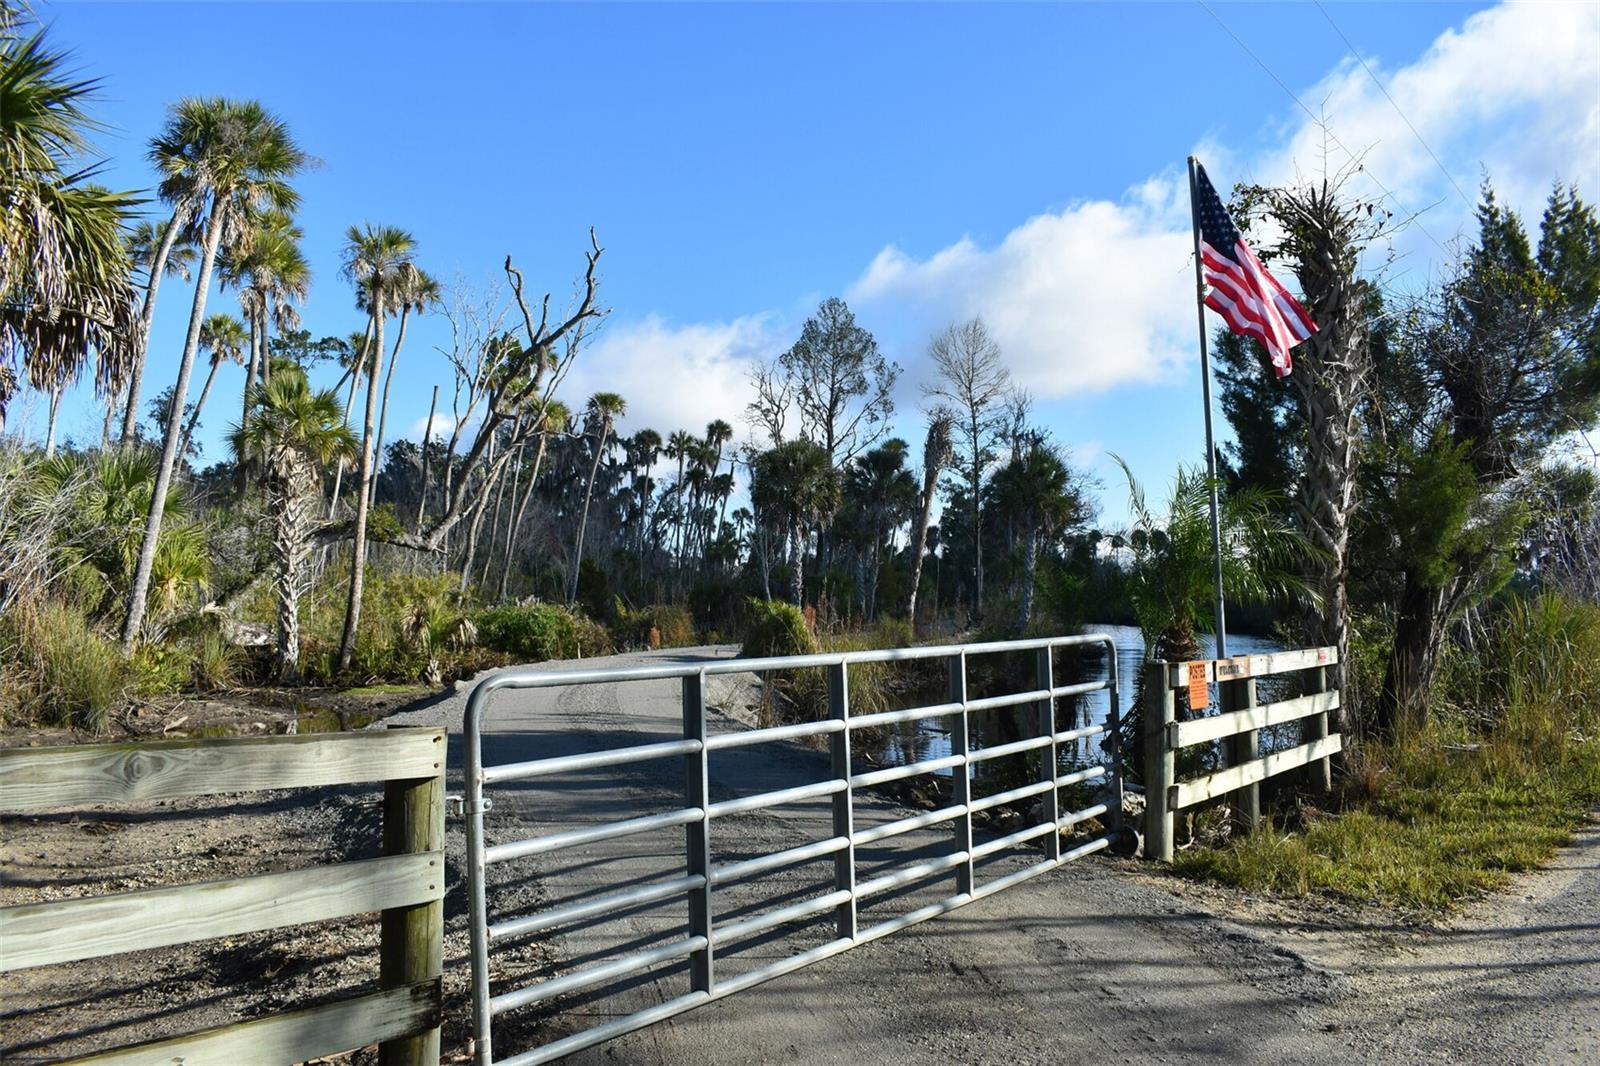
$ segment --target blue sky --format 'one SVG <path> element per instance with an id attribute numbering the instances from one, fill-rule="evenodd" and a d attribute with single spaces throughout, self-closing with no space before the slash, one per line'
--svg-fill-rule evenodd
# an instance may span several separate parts
<path id="1" fill-rule="evenodd" d="M 1054 435 L 1107 483 L 1106 518 L 1124 513 L 1106 452 L 1123 453 L 1150 483 L 1202 454 L 1183 157 L 1196 150 L 1219 185 L 1321 173 L 1324 136 L 1218 18 L 1333 130 L 1332 166 L 1359 152 L 1403 214 L 1424 211 L 1396 240 L 1387 283 L 1411 288 L 1435 272 L 1470 211 L 1340 37 L 1341 29 L 1469 197 L 1486 171 L 1514 204 L 1536 213 L 1552 179 L 1575 180 L 1591 197 L 1600 183 L 1600 5 L 1431 4 L 1212 5 L 1053 5 L 548 5 L 59 3 L 41 9 L 85 73 L 102 78 L 108 181 L 130 189 L 152 184 L 142 153 L 168 102 L 186 94 L 255 97 L 283 116 L 320 165 L 300 181 L 305 246 L 316 276 L 303 316 L 313 333 L 346 334 L 363 324 L 337 266 L 343 229 L 363 219 L 406 227 L 418 237 L 421 264 L 442 279 L 491 284 L 509 252 L 535 287 L 568 294 L 592 224 L 606 249 L 602 292 L 613 314 L 567 383 L 570 403 L 601 387 L 621 392 L 632 404 L 621 430 L 699 428 L 713 416 L 740 423 L 749 363 L 785 348 L 821 297 L 843 294 L 904 370 L 901 434 L 915 441 L 928 335 L 951 320 L 983 313 Z M 451 392 L 442 316 L 416 321 L 403 356 L 389 425 L 420 434 L 432 384 Z M 190 299 L 183 286 L 168 283 L 158 307 L 147 396 L 173 378 Z M 236 410 L 242 372 L 223 371 L 199 436 L 211 457 Z M 98 437 L 93 399 L 84 388 L 69 399 L 61 429 L 80 440 Z M 42 403 L 21 399 L 13 412 L 42 426 Z M 233 310 L 225 292 L 207 310 Z"/>

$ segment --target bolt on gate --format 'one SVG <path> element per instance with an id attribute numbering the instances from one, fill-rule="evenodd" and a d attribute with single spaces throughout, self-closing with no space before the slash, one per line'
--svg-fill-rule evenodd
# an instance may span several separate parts
<path id="1" fill-rule="evenodd" d="M 1108 846 L 1120 828 L 1122 781 L 1114 756 L 1118 733 L 1117 655 L 1109 636 L 1092 634 L 1055 638 L 566 672 L 507 673 L 488 679 L 473 689 L 465 713 L 465 792 L 475 1054 L 477 1063 L 542 1064 L 653 1024 L 948 912 Z M 500 765 L 484 765 L 482 739 L 491 695 L 497 691 L 677 679 L 681 684 L 682 738 Z M 680 757 L 685 774 L 681 809 L 490 845 L 485 836 L 486 789 L 509 782 Z M 686 834 L 682 877 L 623 888 L 518 917 L 488 921 L 487 866 L 682 825 Z M 687 902 L 684 935 L 666 944 L 581 967 L 567 974 L 492 995 L 488 951 L 497 943 L 677 898 Z M 690 992 L 505 1059 L 495 1059 L 491 1033 L 494 1017 L 686 958 Z M 826 670 L 829 717 L 824 720 L 708 735 L 705 682 L 714 675 L 802 669 Z M 715 751 L 824 735 L 829 740 L 829 773 L 820 782 L 711 802 L 709 757 Z M 825 798 L 832 804 L 830 837 L 736 862 L 717 862 L 713 826 L 728 815 Z M 945 659 L 949 698 L 937 704 L 856 716 L 849 707 L 849 671 L 853 665 Z M 833 856 L 832 891 L 731 922 L 714 917 L 713 896 L 738 882 Z M 858 730 L 934 720 L 948 721 L 951 754 L 902 765 L 856 771 L 851 740 Z M 949 770 L 952 802 L 940 808 L 866 828 L 856 827 L 856 789 Z M 729 978 L 718 976 L 718 949 L 829 911 L 835 916 L 832 940 Z M 953 828 L 941 854 L 865 880 L 858 879 L 857 848 L 946 823 Z M 1031 689 L 982 699 L 968 697 L 968 657 L 1009 652 L 1033 652 Z M 860 902 L 946 873 L 954 874 L 955 893 L 864 929 L 858 922 Z M 982 798 L 972 796 L 972 769 L 986 760 L 1037 752 L 1037 780 Z M 971 729 L 973 714 L 1030 704 L 1036 708 L 1035 736 L 980 748 Z M 1104 645 L 1108 667 L 1106 680 L 1056 685 L 1051 654 L 1059 648 Z M 1036 797 L 1038 820 L 1026 828 L 982 842 L 974 841 L 973 814 Z M 1054 701 L 1103 690 L 1109 693 L 1105 723 L 1057 730 Z M 1042 837 L 1043 858 L 980 885 L 975 862 Z M 1057 748 L 1104 734 L 1102 763 L 1062 774 Z M 1060 809 L 1060 788 L 1105 778 L 1108 801 L 1065 813 Z M 1102 815 L 1111 831 L 1064 851 L 1060 831 Z"/>

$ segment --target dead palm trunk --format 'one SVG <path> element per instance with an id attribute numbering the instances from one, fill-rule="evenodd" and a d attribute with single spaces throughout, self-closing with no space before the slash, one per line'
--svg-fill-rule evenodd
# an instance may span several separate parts
<path id="1" fill-rule="evenodd" d="M 210 282 L 224 224 L 225 206 L 220 196 L 215 196 L 208 221 L 203 253 L 198 273 L 190 320 L 170 408 L 162 455 L 131 588 L 128 607 L 121 633 L 121 646 L 125 655 L 130 654 L 144 622 L 150 581 L 158 545 L 165 505 L 175 469 L 182 416 L 204 317 Z"/>
<path id="2" fill-rule="evenodd" d="M 147 356 L 150 332 L 158 291 L 172 249 L 178 238 L 182 221 L 188 212 L 187 205 L 180 204 L 173 212 L 150 266 L 145 295 L 141 308 L 139 330 L 129 378 L 126 405 L 121 429 L 120 444 L 127 447 L 135 439 L 138 403 Z M 206 267 L 208 278 L 210 263 Z"/>
<path id="3" fill-rule="evenodd" d="M 422 439 L 422 458 L 421 483 L 416 520 L 415 532 L 420 536 L 426 515 L 430 473 L 430 446 L 432 442 L 432 425 L 436 410 L 439 388 L 436 383 L 433 387 L 430 408 Z"/>
<path id="4" fill-rule="evenodd" d="M 568 606 L 575 604 L 584 547 L 585 536 L 592 495 L 610 426 L 608 420 L 602 420 L 596 451 L 586 489 L 580 521 L 577 532 L 574 561 L 569 581 Z"/>
<path id="5" fill-rule="evenodd" d="M 384 293 L 381 285 L 374 285 L 371 293 L 373 342 L 370 349 L 372 364 L 369 371 L 354 535 L 351 572 L 346 614 L 338 662 L 339 672 L 348 670 L 353 657 L 364 592 L 364 570 L 366 559 L 366 530 L 370 507 L 370 490 L 374 468 L 373 450 L 379 377 L 382 369 L 385 318 Z"/>

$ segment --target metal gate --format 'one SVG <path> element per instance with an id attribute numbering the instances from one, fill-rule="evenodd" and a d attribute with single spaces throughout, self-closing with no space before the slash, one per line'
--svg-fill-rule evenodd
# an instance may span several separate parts
<path id="1" fill-rule="evenodd" d="M 1115 757 L 1062 774 L 1057 747 L 1105 734 L 1101 752 L 1113 751 L 1118 735 L 1117 658 L 1110 636 L 1093 635 L 759 659 L 736 659 L 585 671 L 505 673 L 486 680 L 473 689 L 465 713 L 465 791 L 475 1061 L 540 1064 L 639 1029 L 932 918 L 1108 846 L 1119 829 L 1122 784 Z M 494 691 L 665 680 L 681 680 L 682 738 L 524 762 L 484 766 L 481 733 Z M 681 757 L 685 780 L 682 809 L 489 845 L 485 836 L 486 791 L 494 786 L 557 774 Z M 685 828 L 684 875 L 490 923 L 487 902 L 487 866 L 680 825 Z M 684 935 L 670 943 L 584 966 L 562 976 L 491 995 L 488 954 L 495 943 L 681 896 L 688 903 Z M 505 1059 L 494 1058 L 491 1026 L 496 1015 L 624 978 L 682 958 L 689 961 L 690 992 Z M 819 721 L 707 735 L 706 679 L 716 674 L 825 670 L 829 716 Z M 814 784 L 710 802 L 709 756 L 719 750 L 817 736 L 828 737 L 832 773 Z M 716 862 L 713 831 L 718 817 L 825 797 L 832 799 L 831 837 L 739 862 Z M 945 659 L 949 698 L 936 704 L 855 716 L 848 705 L 852 665 Z M 711 902 L 719 887 L 832 855 L 833 891 L 732 922 L 715 920 Z M 932 719 L 948 721 L 951 754 L 904 765 L 860 771 L 852 757 L 852 737 L 858 730 Z M 729 978 L 719 978 L 716 962 L 719 947 L 832 911 L 835 937 L 816 947 Z M 855 826 L 856 790 L 946 770 L 952 775 L 950 804 L 863 830 Z M 946 822 L 954 827 L 945 853 L 860 882 L 857 878 L 856 848 Z M 928 879 L 946 870 L 953 874 L 956 891 L 946 898 L 863 928 L 857 925 L 859 901 Z M 969 657 L 1032 652 L 1027 690 L 980 698 L 968 696 Z M 983 761 L 1036 751 L 1037 779 L 979 799 L 972 794 L 972 768 Z M 970 728 L 973 714 L 1029 705 L 1036 707 L 1035 736 L 982 748 Z M 1054 684 L 1053 651 L 1084 644 L 1105 646 L 1106 679 L 1066 685 Z M 1002 836 L 974 839 L 973 814 L 1037 797 L 1035 823 Z M 1057 730 L 1055 700 L 1106 689 L 1109 713 L 1104 723 Z M 1018 870 L 979 885 L 976 861 L 1042 838 L 1042 857 Z M 1060 788 L 1105 778 L 1110 800 L 1066 813 L 1060 809 Z M 1060 831 L 1103 814 L 1111 832 L 1064 851 Z"/>

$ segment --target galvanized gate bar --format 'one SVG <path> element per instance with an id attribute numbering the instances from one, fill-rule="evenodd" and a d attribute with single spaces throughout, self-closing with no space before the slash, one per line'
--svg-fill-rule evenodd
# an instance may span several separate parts
<path id="1" fill-rule="evenodd" d="M 1120 710 L 1116 649 L 1107 635 L 1092 635 L 600 670 L 503 674 L 478 684 L 468 701 L 464 731 L 473 1018 L 477 1063 L 543 1063 L 649 1025 L 932 918 L 1109 846 L 1111 833 L 1063 852 L 1059 832 L 1094 817 L 1106 816 L 1116 832 L 1123 784 L 1114 759 L 1061 775 L 1058 747 L 1103 734 L 1116 745 Z M 482 728 L 490 697 L 496 690 L 678 679 L 683 713 L 681 739 L 487 767 L 482 763 Z M 489 846 L 485 838 L 486 785 L 677 757 L 683 760 L 683 808 Z M 485 882 L 487 865 L 677 826 L 685 828 L 685 876 L 623 889 L 489 924 Z M 490 996 L 488 958 L 490 944 L 681 897 L 687 908 L 684 936 L 669 943 L 592 964 L 558 977 Z M 691 992 L 504 1060 L 493 1057 L 492 1018 L 500 1014 L 688 958 Z M 713 675 L 819 668 L 827 674 L 828 717 L 820 721 L 708 736 L 705 679 Z M 709 757 L 713 751 L 816 736 L 828 738 L 829 778 L 813 783 L 710 803 Z M 718 865 L 713 860 L 713 826 L 726 815 L 827 798 L 832 808 L 832 836 L 769 855 Z M 851 664 L 900 662 L 943 658 L 948 664 L 948 703 L 853 716 L 848 702 Z M 736 921 L 716 923 L 712 905 L 713 888 L 831 856 L 833 890 Z M 856 729 L 949 717 L 952 754 L 901 766 L 853 773 L 852 735 Z M 953 804 L 868 828 L 855 828 L 855 789 L 950 769 Z M 717 978 L 716 953 L 788 924 L 833 911 L 836 937 L 826 943 L 726 980 Z M 856 848 L 945 823 L 953 823 L 952 850 L 858 882 Z M 967 685 L 968 658 L 1010 652 L 1033 652 L 1031 689 L 972 700 Z M 858 928 L 858 903 L 954 871 L 956 894 L 863 929 Z M 1038 780 L 988 797 L 972 796 L 972 767 L 985 761 L 1037 751 Z M 1034 736 L 985 748 L 976 746 L 969 726 L 972 713 L 1034 705 Z M 1057 648 L 1104 645 L 1109 662 L 1106 680 L 1056 686 L 1051 655 Z M 1014 832 L 974 844 L 973 815 L 983 810 L 1039 797 L 1037 821 Z M 1105 724 L 1056 730 L 1055 700 L 1102 690 L 1108 692 L 1109 708 Z M 976 861 L 1045 838 L 1044 859 L 979 885 Z M 1108 776 L 1115 801 L 1068 812 L 1060 810 L 1060 788 Z"/>

